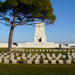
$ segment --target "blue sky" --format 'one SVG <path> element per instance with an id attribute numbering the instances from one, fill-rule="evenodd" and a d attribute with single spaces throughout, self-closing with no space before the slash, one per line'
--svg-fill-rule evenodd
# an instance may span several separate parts
<path id="1" fill-rule="evenodd" d="M 52 4 L 52 6 L 54 9 L 54 14 L 56 15 L 57 19 L 55 23 L 51 26 L 50 24 L 50 26 L 46 26 L 45 30 L 46 30 L 47 41 L 59 42 L 66 43 L 75 43 L 75 0 L 51 0 Z M 29 26 L 18 26 L 20 27 L 16 27 L 14 32 L 13 41 L 16 42 L 28 42 L 33 41 L 34 34 L 35 30 L 35 27 Z M 8 39 L 10 28 L 1 24 L 0 25 L 0 42 L 7 42 L 8 40 Z"/>

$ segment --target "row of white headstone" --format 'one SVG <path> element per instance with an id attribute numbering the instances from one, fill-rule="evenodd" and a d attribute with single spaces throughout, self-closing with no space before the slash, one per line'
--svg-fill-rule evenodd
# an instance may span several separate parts
<path id="1" fill-rule="evenodd" d="M 73 53 L 62 54 L 62 53 L 57 54 L 53 53 L 54 54 L 44 53 L 46 54 L 42 53 L 41 54 L 35 53 L 36 54 L 30 53 L 29 54 L 23 53 L 13 53 L 9 54 L 5 53 L 0 53 L 0 63 L 5 63 L 6 64 L 10 63 L 15 64 L 19 63 L 32 64 L 59 64 L 57 63 L 62 64 L 75 64 L 75 52 L 71 52 Z"/>
<path id="2" fill-rule="evenodd" d="M 62 50 L 61 48 L 61 50 L 55 49 L 50 50 L 52 49 L 30 49 L 18 48 L 12 48 L 12 51 L 16 51 L 29 52 L 65 52 L 69 51 L 67 52 L 72 51 L 72 52 L 75 51 L 75 49 L 71 49 L 65 50 L 67 49 Z"/>

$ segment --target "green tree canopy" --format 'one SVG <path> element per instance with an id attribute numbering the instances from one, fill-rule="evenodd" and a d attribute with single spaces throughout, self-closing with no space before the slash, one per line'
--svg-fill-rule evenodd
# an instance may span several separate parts
<path id="1" fill-rule="evenodd" d="M 54 23 L 54 22 L 56 19 L 55 14 L 54 16 L 53 11 L 52 4 L 50 2 L 50 0 L 6 0 L 6 1 L 2 3 L 0 0 L 0 16 L 1 20 L 5 20 L 7 22 L 8 19 L 10 24 L 7 26 L 11 26 L 13 22 L 13 19 L 12 19 L 15 15 L 15 19 L 14 23 L 15 27 L 17 25 L 22 25 L 23 23 L 23 25 L 31 21 L 35 21 L 35 19 L 37 19 L 43 21 L 47 21 L 49 23 Z"/>

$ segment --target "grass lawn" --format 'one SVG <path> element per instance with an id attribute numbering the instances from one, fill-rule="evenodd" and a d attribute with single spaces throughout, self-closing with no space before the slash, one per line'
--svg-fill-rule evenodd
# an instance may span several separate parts
<path id="1" fill-rule="evenodd" d="M 7 52 L 7 48 L 0 48 L 0 52 Z"/>
<path id="2" fill-rule="evenodd" d="M 0 64 L 0 75 L 75 75 L 75 65 L 74 64 L 70 65 L 34 65 L 20 64 L 14 64 L 16 65 L 12 64 Z"/>

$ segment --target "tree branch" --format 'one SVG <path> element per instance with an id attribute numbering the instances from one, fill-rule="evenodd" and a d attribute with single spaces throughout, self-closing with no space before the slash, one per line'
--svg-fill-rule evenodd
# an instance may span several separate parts
<path id="1" fill-rule="evenodd" d="M 33 27 L 34 24 L 38 24 L 43 22 L 37 22 L 39 23 L 35 23 L 27 24 L 28 23 L 24 24 L 26 23 L 22 24 L 16 24 L 16 26 L 27 25 L 32 25 Z M 41 26 L 36 26 L 39 27 L 43 27 L 45 25 Z"/>
<path id="2" fill-rule="evenodd" d="M 2 23 L 2 24 L 7 26 L 10 27 L 12 26 L 5 23 L 1 22 L 0 23 Z"/>

